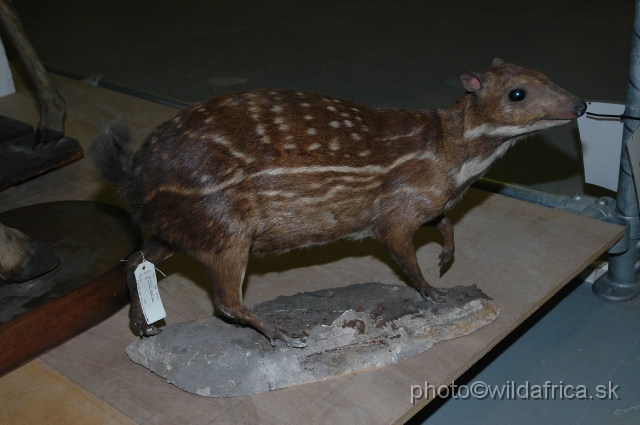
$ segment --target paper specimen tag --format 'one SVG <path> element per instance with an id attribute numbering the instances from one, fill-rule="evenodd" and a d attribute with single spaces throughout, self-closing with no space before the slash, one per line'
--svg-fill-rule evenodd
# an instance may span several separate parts
<path id="1" fill-rule="evenodd" d="M 135 270 L 134 275 L 136 280 L 139 297 L 145 319 L 149 325 L 165 317 L 166 313 L 163 306 L 158 289 L 156 273 L 154 264 L 144 260 Z"/>

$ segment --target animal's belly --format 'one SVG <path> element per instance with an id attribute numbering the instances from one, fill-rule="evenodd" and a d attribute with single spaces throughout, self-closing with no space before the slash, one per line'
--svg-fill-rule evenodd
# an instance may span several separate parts
<path id="1" fill-rule="evenodd" d="M 372 228 L 375 217 L 375 192 L 370 183 L 369 187 L 344 184 L 325 185 L 321 187 L 311 183 L 301 184 L 295 186 L 281 185 L 279 190 L 262 191 L 258 195 L 259 216 L 257 229 L 252 250 L 256 252 L 281 251 L 301 247 L 331 242 L 346 237 L 360 239 L 372 235 Z"/>

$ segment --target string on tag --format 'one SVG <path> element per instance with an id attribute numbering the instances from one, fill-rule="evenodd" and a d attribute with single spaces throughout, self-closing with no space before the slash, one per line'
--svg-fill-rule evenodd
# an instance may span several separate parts
<path id="1" fill-rule="evenodd" d="M 167 275 L 158 268 L 154 266 L 155 270 L 156 270 L 160 273 L 165 277 L 167 277 Z M 140 252 L 143 258 L 143 261 L 146 261 L 144 257 L 144 255 L 141 250 Z M 119 260 L 122 262 L 127 262 L 130 260 Z"/>
<path id="2" fill-rule="evenodd" d="M 623 114 L 619 115 L 607 114 L 600 114 L 596 113 L 586 112 L 586 115 L 591 116 L 597 117 L 612 118 L 616 118 L 620 120 L 627 119 L 636 120 L 640 120 L 640 117 L 636 117 L 630 116 Z"/>

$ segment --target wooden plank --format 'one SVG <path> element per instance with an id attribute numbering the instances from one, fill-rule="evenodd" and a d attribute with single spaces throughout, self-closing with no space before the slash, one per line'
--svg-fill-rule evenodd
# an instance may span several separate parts
<path id="1" fill-rule="evenodd" d="M 437 256 L 441 249 L 441 237 L 434 228 L 422 228 L 414 238 L 420 264 L 428 280 L 436 286 L 477 285 L 494 298 L 502 310 L 501 316 L 492 324 L 466 337 L 438 344 L 423 354 L 395 365 L 249 397 L 229 399 L 212 399 L 185 393 L 147 370 L 130 362 L 123 349 L 135 336 L 129 327 L 125 309 L 40 358 L 67 377 L 139 423 L 194 424 L 229 423 L 239 424 L 302 423 L 363 423 L 371 424 L 402 423 L 422 407 L 427 400 L 413 406 L 410 402 L 410 384 L 424 384 L 425 379 L 435 385 L 448 384 L 466 370 L 623 234 L 621 227 L 471 189 L 449 215 L 455 225 L 457 250 L 455 261 L 444 276 L 439 276 Z M 360 243 L 344 241 L 326 246 L 251 259 L 244 288 L 244 299 L 251 305 L 282 295 L 372 281 L 407 285 L 408 280 L 386 249 L 377 241 L 368 240 Z M 170 109 L 60 78 L 55 78 L 69 105 L 68 131 L 80 140 L 90 140 L 93 131 L 89 124 L 104 116 L 110 118 L 122 113 L 133 126 L 134 134 L 140 139 L 156 125 L 174 114 Z M 167 313 L 166 324 L 208 316 L 213 311 L 208 280 L 202 268 L 186 255 L 176 255 L 158 266 L 168 277 L 160 280 L 160 291 Z M 84 199 L 96 195 L 111 202 L 121 202 L 103 185 L 94 168 L 76 163 L 0 195 L 0 204 L 22 205 L 26 202 L 68 196 Z M 8 114 L 5 101 L 0 98 L 0 113 Z M 13 100 L 25 107 L 27 99 L 23 97 Z M 56 186 L 53 193 L 44 190 L 46 184 Z M 74 178 L 83 178 L 83 185 L 74 185 Z M 24 117 L 31 113 L 26 106 Z"/>
<path id="2" fill-rule="evenodd" d="M 67 137 L 62 138 L 54 145 L 46 149 L 41 146 L 33 149 L 35 133 L 31 133 L 0 144 L 0 191 L 26 180 L 40 175 L 51 170 L 67 165 L 82 158 L 84 153 L 77 140 Z"/>
<path id="3" fill-rule="evenodd" d="M 34 205 L 0 213 L 0 222 L 20 230 L 52 249 L 61 260 L 61 264 L 48 274 L 27 282 L 0 284 L 0 296 L 3 302 L 0 306 L 0 340 L 4 344 L 0 353 L 0 376 L 31 359 L 64 342 L 114 314 L 128 303 L 129 297 L 124 271 L 124 263 L 119 262 L 140 244 L 140 233 L 130 222 L 126 211 L 108 204 L 84 201 L 62 201 Z"/>
<path id="4" fill-rule="evenodd" d="M 76 425 L 134 425 L 131 420 L 90 393 L 80 388 L 39 360 L 34 360 L 21 368 L 0 378 L 0 423 L 7 425 L 37 424 Z"/>
<path id="5" fill-rule="evenodd" d="M 65 295 L 55 299 L 29 312 L 0 325 L 0 339 L 3 343 L 3 348 L 0 352 L 0 377 L 32 359 L 72 338 L 109 317 L 126 305 L 130 299 L 124 276 L 124 265 L 119 264 L 109 271 Z"/>
<path id="6" fill-rule="evenodd" d="M 0 116 L 0 144 L 34 132 L 34 127 L 28 124 L 15 120 L 2 116 Z"/>

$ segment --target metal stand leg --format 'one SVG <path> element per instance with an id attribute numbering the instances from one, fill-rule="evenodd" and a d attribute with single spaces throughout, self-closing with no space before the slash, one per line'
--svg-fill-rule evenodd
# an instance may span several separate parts
<path id="1" fill-rule="evenodd" d="M 640 284 L 639 280 L 640 272 L 640 223 L 638 203 L 638 198 L 627 149 L 627 141 L 640 125 L 638 120 L 625 120 L 622 141 L 622 147 L 620 169 L 616 204 L 618 213 L 628 221 L 630 226 L 630 238 L 629 249 L 623 253 L 610 255 L 608 273 L 603 276 L 595 282 L 592 288 L 594 293 L 600 297 L 612 301 L 625 301 L 633 298 L 640 294 Z M 636 3 L 629 72 L 625 110 L 625 115 L 640 117 L 640 0 L 636 0 Z"/>

